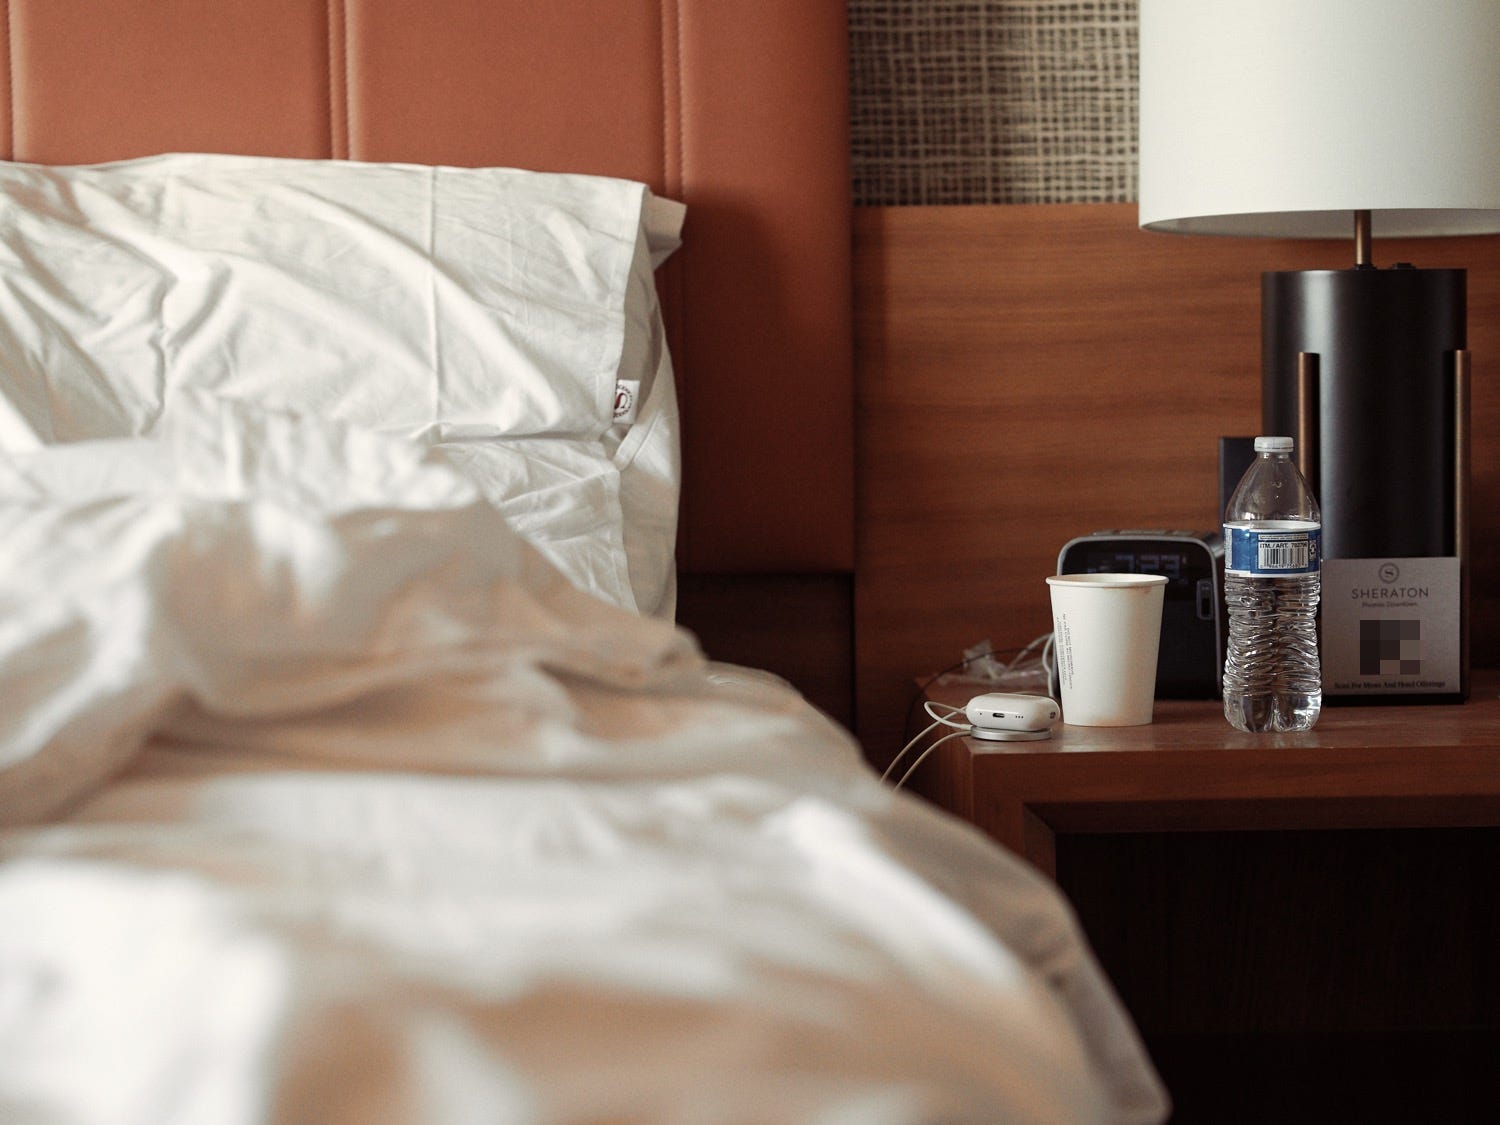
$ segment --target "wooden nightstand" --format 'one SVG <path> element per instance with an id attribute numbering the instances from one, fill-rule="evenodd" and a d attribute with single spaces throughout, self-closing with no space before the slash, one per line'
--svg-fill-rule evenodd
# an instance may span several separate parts
<path id="1" fill-rule="evenodd" d="M 1500 1086 L 1489 1074 L 1500 1055 L 1500 671 L 1478 671 L 1468 704 L 1325 706 L 1315 729 L 1299 735 L 1246 735 L 1230 728 L 1217 701 L 1157 701 L 1153 725 L 1131 728 L 1059 727 L 1049 742 L 989 743 L 961 737 L 936 748 L 908 785 L 975 825 L 1055 878 L 1072 902 L 1099 958 L 1135 1018 L 1180 1108 L 1179 1121 L 1500 1121 Z M 959 685 L 929 690 L 929 697 L 960 704 L 978 691 Z"/>
<path id="2" fill-rule="evenodd" d="M 977 826 L 1051 875 L 1056 873 L 1056 839 L 1061 834 L 1238 830 L 1500 826 L 1500 671 L 1476 671 L 1470 701 L 1466 704 L 1325 706 L 1314 730 L 1297 735 L 1249 735 L 1230 728 L 1217 701 L 1157 701 L 1152 725 L 1120 728 L 1057 727 L 1052 740 L 996 744 L 962 737 L 937 748 L 908 785 Z M 960 684 L 929 688 L 926 697 L 959 706 L 982 689 Z"/>

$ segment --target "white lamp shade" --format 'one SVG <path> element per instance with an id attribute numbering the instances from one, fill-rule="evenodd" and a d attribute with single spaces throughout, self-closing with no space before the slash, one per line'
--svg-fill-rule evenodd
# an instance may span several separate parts
<path id="1" fill-rule="evenodd" d="M 1353 211 L 1370 210 L 1374 233 L 1382 237 L 1500 232 L 1500 0 L 1140 0 L 1139 222 L 1142 227 L 1170 232 L 1285 237 L 1351 237 Z"/>

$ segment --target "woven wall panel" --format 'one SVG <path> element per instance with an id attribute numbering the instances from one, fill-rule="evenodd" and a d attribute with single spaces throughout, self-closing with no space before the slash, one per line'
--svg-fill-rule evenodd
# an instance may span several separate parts
<path id="1" fill-rule="evenodd" d="M 1136 198 L 1137 0 L 849 0 L 853 190 L 856 203 L 872 205 L 997 203 L 1123 202 Z"/>

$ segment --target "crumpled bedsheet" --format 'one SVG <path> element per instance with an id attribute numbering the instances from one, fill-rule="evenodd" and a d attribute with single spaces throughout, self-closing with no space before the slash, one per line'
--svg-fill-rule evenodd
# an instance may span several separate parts
<path id="1" fill-rule="evenodd" d="M 688 632 L 617 609 L 572 587 L 461 479 L 402 441 L 210 400 L 188 400 L 151 441 L 80 443 L 0 458 L 0 1120 L 11 1124 L 247 1125 L 252 1122 L 390 1125 L 531 1121 L 1146 1122 L 1164 1118 L 1167 1101 L 1134 1032 L 1055 887 L 968 828 L 878 781 L 847 734 L 774 678 L 707 662 Z"/>

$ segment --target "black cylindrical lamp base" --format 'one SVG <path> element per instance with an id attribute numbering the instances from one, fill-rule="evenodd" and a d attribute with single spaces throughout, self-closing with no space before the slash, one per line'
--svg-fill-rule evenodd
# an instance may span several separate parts
<path id="1" fill-rule="evenodd" d="M 1454 555 L 1456 546 L 1454 354 L 1466 348 L 1466 273 L 1460 269 L 1397 268 L 1270 272 L 1262 276 L 1263 433 L 1312 436 L 1314 448 L 1303 450 L 1323 516 L 1323 553 L 1330 558 L 1431 557 Z"/>

